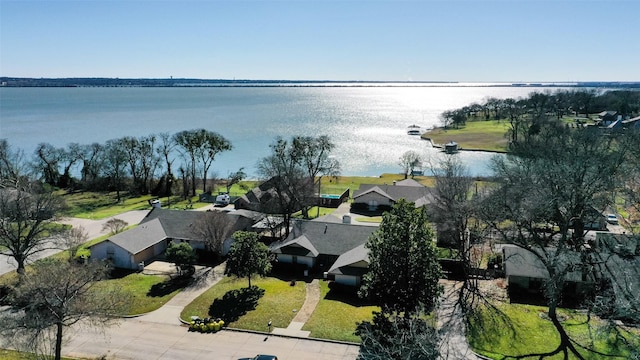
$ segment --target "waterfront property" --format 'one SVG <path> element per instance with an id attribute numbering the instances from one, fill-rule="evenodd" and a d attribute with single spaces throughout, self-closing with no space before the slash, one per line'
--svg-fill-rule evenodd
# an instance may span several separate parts
<path id="1" fill-rule="evenodd" d="M 434 199 L 432 193 L 427 187 L 412 179 L 408 179 L 396 182 L 391 185 L 361 184 L 359 189 L 353 193 L 352 212 L 362 211 L 377 212 L 382 212 L 390 209 L 394 203 L 401 199 L 414 203 L 416 207 L 421 207 L 432 203 Z"/>

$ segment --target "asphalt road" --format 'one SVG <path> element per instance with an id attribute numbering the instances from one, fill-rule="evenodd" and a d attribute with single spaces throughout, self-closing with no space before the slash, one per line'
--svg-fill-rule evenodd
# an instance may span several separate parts
<path id="1" fill-rule="evenodd" d="M 62 347 L 64 356 L 114 359 L 176 360 L 199 359 L 237 359 L 255 356 L 257 354 L 275 354 L 280 359 L 313 360 L 317 359 L 338 360 L 356 360 L 359 346 L 306 339 L 282 337 L 271 335 L 223 330 L 217 333 L 202 334 L 188 331 L 187 327 L 182 326 L 141 321 L 134 318 L 124 320 L 117 326 L 110 326 L 106 331 L 78 328 L 72 333 L 68 331 L 69 341 Z"/>

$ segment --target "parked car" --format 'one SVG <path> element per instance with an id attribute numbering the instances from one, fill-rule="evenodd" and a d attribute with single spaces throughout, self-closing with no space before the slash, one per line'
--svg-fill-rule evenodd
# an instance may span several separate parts
<path id="1" fill-rule="evenodd" d="M 607 214 L 606 219 L 607 222 L 611 224 L 618 224 L 618 220 L 616 215 L 614 214 Z"/>
<path id="2" fill-rule="evenodd" d="M 273 355 L 269 355 L 259 354 L 252 358 L 242 358 L 238 360 L 278 360 L 277 356 Z"/>

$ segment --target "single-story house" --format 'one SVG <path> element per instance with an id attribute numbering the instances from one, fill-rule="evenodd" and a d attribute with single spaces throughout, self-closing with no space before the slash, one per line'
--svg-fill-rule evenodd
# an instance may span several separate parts
<path id="1" fill-rule="evenodd" d="M 621 120 L 622 116 L 620 115 L 615 111 L 604 111 L 598 114 L 598 119 L 596 122 L 598 126 L 602 127 L 606 127 L 610 125 L 616 121 L 617 120 Z"/>
<path id="2" fill-rule="evenodd" d="M 368 270 L 369 262 L 368 251 L 363 244 L 352 249 L 341 255 L 338 258 L 327 272 L 328 276 L 332 277 L 336 283 L 360 287 L 362 277 Z"/>
<path id="3" fill-rule="evenodd" d="M 234 205 L 236 209 L 244 209 L 256 211 L 269 214 L 282 214 L 279 196 L 287 197 L 286 193 L 280 195 L 277 189 L 278 184 L 278 178 L 275 177 L 262 183 L 234 201 Z M 300 188 L 307 187 L 313 190 L 313 183 L 311 180 L 307 180 L 298 184 Z M 300 210 L 302 207 L 298 203 L 298 206 L 292 210 L 296 211 Z"/>
<path id="4" fill-rule="evenodd" d="M 140 264 L 144 264 L 145 261 L 161 254 L 165 251 L 170 240 L 167 237 L 162 225 L 157 218 L 152 221 L 148 221 L 145 225 L 140 225 L 127 231 L 116 234 L 103 241 L 93 245 L 90 248 L 92 259 L 108 260 L 111 261 L 114 267 L 128 269 L 139 269 Z"/>
<path id="5" fill-rule="evenodd" d="M 271 244 L 270 248 L 279 263 L 301 265 L 309 269 L 316 269 L 320 271 L 334 270 L 334 274 L 351 276 L 350 278 L 344 277 L 345 283 L 354 284 L 359 284 L 360 280 L 355 278 L 361 275 L 350 271 L 349 267 L 355 268 L 364 266 L 363 259 L 355 259 L 362 255 L 363 246 L 377 227 L 318 221 L 299 220 L 293 222 L 291 231 L 288 237 L 281 241 Z M 343 277 L 338 276 L 335 281 L 343 281 Z M 361 250 L 354 250 L 360 246 Z M 341 263 L 337 260 L 342 257 Z"/>
<path id="6" fill-rule="evenodd" d="M 159 208 L 153 208 L 143 219 L 138 226 L 127 231 L 112 236 L 105 240 L 90 247 L 92 259 L 109 259 L 115 267 L 129 269 L 137 269 L 148 260 L 160 255 L 165 251 L 170 242 L 187 242 L 195 249 L 205 249 L 205 244 L 200 236 L 194 230 L 194 224 L 207 214 L 199 211 L 167 210 Z M 250 231 L 252 225 L 261 219 L 262 214 L 244 210 L 224 213 L 229 223 L 229 237 L 225 242 L 223 249 L 223 255 L 230 247 L 231 241 L 230 237 L 232 233 L 238 230 Z"/>
<path id="7" fill-rule="evenodd" d="M 547 269 L 539 257 L 534 253 L 534 249 L 530 250 L 514 245 L 502 245 L 503 261 L 503 267 L 510 292 L 513 291 L 520 291 L 536 293 L 542 290 L 545 281 L 550 278 L 549 273 Z M 569 271 L 565 276 L 565 291 L 569 291 L 573 295 L 585 294 L 591 289 L 594 279 L 583 280 L 583 274 L 579 268 L 574 271 Z M 573 252 L 565 252 L 562 259 L 554 259 L 557 263 L 569 266 L 581 263 L 580 254 Z M 547 249 L 547 256 L 555 256 L 554 249 Z"/>
<path id="8" fill-rule="evenodd" d="M 395 182 L 391 185 L 361 184 L 359 189 L 353 193 L 353 197 L 352 210 L 358 210 L 377 211 L 391 208 L 399 199 L 404 199 L 407 201 L 415 203 L 415 207 L 421 207 L 433 202 L 434 198 L 429 188 L 412 179 L 406 179 L 401 181 Z"/>
<path id="9" fill-rule="evenodd" d="M 622 121 L 622 124 L 623 128 L 628 129 L 640 129 L 640 116 L 633 118 Z"/>

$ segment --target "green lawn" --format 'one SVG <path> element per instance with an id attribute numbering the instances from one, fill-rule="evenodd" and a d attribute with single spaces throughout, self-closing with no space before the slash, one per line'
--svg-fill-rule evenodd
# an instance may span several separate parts
<path id="1" fill-rule="evenodd" d="M 131 306 L 127 315 L 135 315 L 147 313 L 157 309 L 167 302 L 180 291 L 185 284 L 175 281 L 171 281 L 168 276 L 146 275 L 138 273 L 133 273 L 123 277 L 106 280 L 99 282 L 96 286 L 97 291 L 103 287 L 114 287 L 119 288 L 126 292 L 132 298 Z"/>
<path id="2" fill-rule="evenodd" d="M 121 192 L 121 201 L 117 202 L 116 192 L 87 192 L 67 193 L 61 190 L 60 192 L 68 207 L 64 214 L 66 216 L 90 219 L 101 219 L 117 215 L 128 211 L 137 210 L 150 210 L 149 200 L 157 198 L 150 195 L 132 197 L 126 192 Z M 190 207 L 196 208 L 205 206 L 210 204 L 204 203 L 200 203 L 197 196 L 191 198 L 191 204 L 188 200 L 184 200 L 179 196 L 172 196 L 170 202 L 171 208 L 180 209 L 184 209 Z M 161 198 L 163 206 L 167 206 L 168 202 L 167 197 Z"/>
<path id="3" fill-rule="evenodd" d="M 480 311 L 477 317 L 471 320 L 469 330 L 467 335 L 469 343 L 476 352 L 494 359 L 505 359 L 515 356 L 533 353 L 541 353 L 554 350 L 559 343 L 559 337 L 551 322 L 545 318 L 546 311 L 545 307 L 518 304 L 506 304 L 502 303 L 497 306 L 507 317 L 503 318 L 487 310 Z M 570 310 L 560 309 L 559 313 L 564 317 L 567 331 L 569 335 L 583 345 L 592 345 L 596 350 L 626 358 L 629 350 L 617 348 L 621 343 L 615 341 L 615 337 L 603 331 L 603 323 L 592 318 L 589 324 L 584 323 L 587 319 L 586 315 Z M 584 351 L 583 354 L 586 359 L 601 359 L 602 356 Z M 640 334 L 626 333 L 622 336 L 635 337 L 637 342 Z M 562 354 L 548 359 L 563 359 Z"/>
<path id="4" fill-rule="evenodd" d="M 506 135 L 509 126 L 507 121 L 477 121 L 467 122 L 465 126 L 458 129 L 450 128 L 446 129 L 442 128 L 436 128 L 422 135 L 422 137 L 431 139 L 433 143 L 442 145 L 451 141 L 457 142 L 462 149 L 474 149 L 490 151 L 507 151 L 508 141 Z"/>
<path id="5" fill-rule="evenodd" d="M 220 316 L 226 322 L 228 327 L 259 331 L 267 331 L 267 322 L 272 321 L 273 327 L 287 327 L 295 316 L 294 309 L 299 310 L 304 302 L 306 294 L 305 283 L 297 282 L 295 286 L 291 286 L 289 282 L 271 277 L 252 279 L 252 284 L 264 290 L 264 294 L 259 298 L 255 307 L 240 296 L 230 301 L 223 301 L 226 293 L 231 294 L 248 286 L 247 278 L 239 279 L 226 277 L 212 287 L 184 308 L 181 314 L 181 318 L 186 321 L 190 320 L 191 316 L 208 317 L 219 313 L 230 314 L 231 319 Z M 219 302 L 211 309 L 212 305 L 217 298 Z M 209 310 L 213 310 L 211 315 Z M 235 316 L 239 319 L 234 320 Z"/>
<path id="6" fill-rule="evenodd" d="M 321 299 L 310 319 L 305 324 L 302 330 L 311 332 L 311 337 L 344 341 L 356 342 L 360 343 L 360 338 L 354 334 L 358 322 L 373 319 L 372 311 L 380 311 L 380 307 L 374 306 L 366 305 L 354 294 L 350 296 L 349 295 L 331 293 L 327 281 L 320 281 L 321 289 Z"/>
<path id="7" fill-rule="evenodd" d="M 0 359 L 5 360 L 31 360 L 36 359 L 36 354 L 17 351 L 14 350 L 0 349 Z M 62 357 L 63 360 L 72 360 L 72 358 Z M 54 356 L 49 356 L 45 359 L 54 359 Z M 39 356 L 38 359 L 42 359 Z"/>

